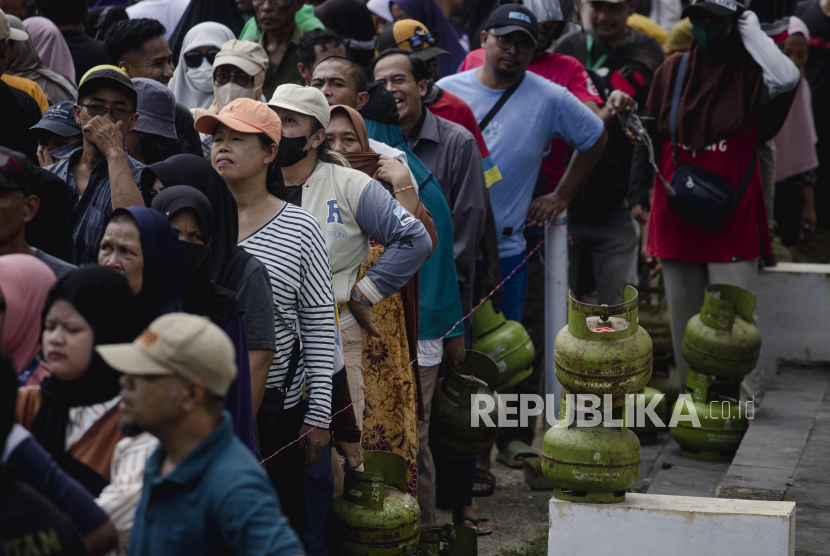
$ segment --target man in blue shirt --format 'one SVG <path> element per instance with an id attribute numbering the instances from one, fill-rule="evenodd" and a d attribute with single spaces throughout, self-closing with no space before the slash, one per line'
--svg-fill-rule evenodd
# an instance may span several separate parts
<path id="1" fill-rule="evenodd" d="M 173 313 L 158 318 L 133 343 L 98 347 L 98 352 L 109 365 L 122 372 L 121 428 L 127 435 L 147 430 L 159 439 L 160 445 L 147 461 L 143 489 L 137 509 L 128 552 L 129 556 L 148 556 L 162 554 L 212 555 L 217 554 L 291 556 L 303 554 L 303 547 L 284 515 L 270 481 L 249 450 L 234 434 L 230 415 L 223 411 L 223 398 L 236 375 L 235 355 L 232 343 L 222 330 L 208 320 L 192 315 Z"/>
<path id="2" fill-rule="evenodd" d="M 522 5 L 509 4 L 494 10 L 481 34 L 482 45 L 485 49 L 485 62 L 482 67 L 441 79 L 437 85 L 467 101 L 480 123 L 509 88 L 516 86 L 514 92 L 483 129 L 483 135 L 494 162 L 499 168 L 504 180 L 490 187 L 489 192 L 499 238 L 499 253 L 502 264 L 502 275 L 507 276 L 525 258 L 524 222 L 542 224 L 562 212 L 592 172 L 606 145 L 607 137 L 602 120 L 565 88 L 527 71 L 538 39 L 538 23 L 534 14 Z M 575 152 L 567 169 L 555 191 L 531 201 L 545 150 L 553 138 L 561 138 L 574 147 Z M 505 284 L 501 307 L 507 319 L 521 321 L 527 285 L 527 267 L 525 263 Z"/>

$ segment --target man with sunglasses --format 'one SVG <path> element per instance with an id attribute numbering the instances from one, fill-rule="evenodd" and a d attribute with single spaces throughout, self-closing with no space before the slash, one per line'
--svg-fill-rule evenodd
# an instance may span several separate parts
<path id="1" fill-rule="evenodd" d="M 139 116 L 137 112 L 137 93 L 131 81 L 121 69 L 113 66 L 98 66 L 83 76 L 79 89 L 78 102 L 74 108 L 75 119 L 82 128 L 83 141 L 53 152 L 53 157 L 64 159 L 46 168 L 65 181 L 81 197 L 75 208 L 75 223 L 73 229 L 76 263 L 80 265 L 96 261 L 99 244 L 110 216 L 115 208 L 144 205 L 139 184 L 144 166 L 126 153 L 124 143 L 127 133 L 132 130 Z"/>
<path id="2" fill-rule="evenodd" d="M 131 19 L 117 22 L 107 33 L 103 43 L 107 57 L 107 63 L 122 68 L 129 78 L 143 78 L 152 79 L 167 86 L 174 73 L 173 55 L 165 37 L 166 31 L 165 26 L 153 19 Z M 193 116 L 188 108 L 177 103 L 175 114 L 175 125 L 177 136 L 184 139 L 189 153 L 203 156 L 199 134 L 195 129 Z"/>

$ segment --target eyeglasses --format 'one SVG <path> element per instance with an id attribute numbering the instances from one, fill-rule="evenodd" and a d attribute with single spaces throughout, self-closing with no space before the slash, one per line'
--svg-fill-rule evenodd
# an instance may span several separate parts
<path id="1" fill-rule="evenodd" d="M 94 117 L 99 116 L 105 116 L 108 111 L 110 112 L 115 120 L 120 121 L 128 120 L 135 112 L 131 110 L 120 108 L 111 108 L 98 104 L 81 104 L 80 106 L 86 108 L 88 114 Z"/>
<path id="2" fill-rule="evenodd" d="M 196 50 L 185 53 L 183 57 L 186 65 L 191 68 L 197 68 L 201 66 L 203 58 L 207 58 L 209 64 L 213 64 L 216 57 L 220 50 L 215 48 L 209 50 L 205 53 Z"/>
<path id="3" fill-rule="evenodd" d="M 434 32 L 426 33 L 419 29 L 414 36 L 408 38 L 396 44 L 395 48 L 407 42 L 413 51 L 419 51 L 428 47 L 434 47 L 439 44 L 440 36 L 439 32 Z"/>
<path id="4" fill-rule="evenodd" d="M 214 72 L 213 75 L 214 82 L 220 85 L 224 85 L 233 80 L 233 82 L 242 87 L 245 87 L 253 81 L 254 77 L 241 71 L 229 71 L 218 67 Z"/>
<path id="5" fill-rule="evenodd" d="M 525 41 L 516 41 L 506 36 L 498 36 L 492 33 L 488 33 L 495 37 L 498 46 L 506 51 L 516 46 L 517 50 L 520 54 L 530 54 L 535 50 L 536 44 L 535 42 Z"/>

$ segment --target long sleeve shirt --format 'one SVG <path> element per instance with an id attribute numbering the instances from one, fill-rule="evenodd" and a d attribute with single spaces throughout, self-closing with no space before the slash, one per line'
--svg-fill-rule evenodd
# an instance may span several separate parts
<path id="1" fill-rule="evenodd" d="M 312 426 L 329 427 L 323 421 L 330 414 L 335 331 L 331 271 L 325 242 L 317 221 L 310 213 L 287 202 L 284 206 L 267 224 L 238 244 L 263 262 L 268 271 L 273 295 L 276 337 L 275 354 L 266 383 L 267 388 L 282 387 L 287 377 L 291 352 L 297 337 L 301 339 L 302 353 L 293 382 L 288 389 L 284 408 L 290 408 L 300 402 L 304 386 L 309 399 L 309 409 L 305 417 L 305 423 Z"/>

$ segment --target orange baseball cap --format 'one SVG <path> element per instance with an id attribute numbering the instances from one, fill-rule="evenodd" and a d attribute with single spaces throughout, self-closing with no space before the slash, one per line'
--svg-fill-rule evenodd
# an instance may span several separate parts
<path id="1" fill-rule="evenodd" d="M 234 130 L 243 133 L 264 133 L 278 144 L 281 139 L 281 121 L 279 117 L 267 104 L 248 98 L 234 99 L 220 111 L 218 115 L 202 115 L 195 121 L 195 127 L 199 132 L 209 135 L 213 135 L 217 124 L 221 123 Z"/>

